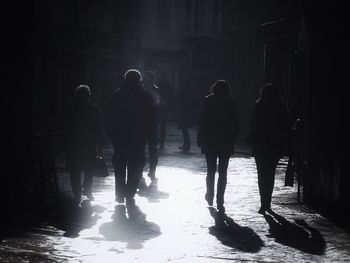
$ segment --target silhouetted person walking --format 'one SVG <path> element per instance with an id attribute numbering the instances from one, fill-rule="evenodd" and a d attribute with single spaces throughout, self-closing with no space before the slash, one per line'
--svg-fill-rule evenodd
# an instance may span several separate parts
<path id="1" fill-rule="evenodd" d="M 277 89 L 271 84 L 267 84 L 260 90 L 260 98 L 256 101 L 254 110 L 250 122 L 250 138 L 252 145 L 252 152 L 256 162 L 258 177 L 259 192 L 261 199 L 261 206 L 258 212 L 262 214 L 271 209 L 271 199 L 274 186 L 275 174 L 275 170 L 279 160 L 283 153 L 284 139 L 288 121 L 287 120 L 287 113 L 281 102 Z"/>
<path id="2" fill-rule="evenodd" d="M 158 162 L 158 157 L 157 146 L 159 142 L 159 135 L 158 130 L 160 119 L 160 108 L 161 100 L 160 91 L 158 87 L 154 84 L 155 78 L 153 72 L 146 71 L 143 78 L 144 84 L 143 86 L 145 91 L 149 93 L 151 97 L 155 111 L 155 115 L 156 121 L 154 124 L 155 126 L 153 130 L 154 132 L 150 137 L 147 142 L 149 154 L 149 166 L 148 175 L 152 181 L 156 179 L 155 175 L 156 169 Z"/>
<path id="3" fill-rule="evenodd" d="M 178 91 L 176 101 L 178 126 L 177 128 L 181 130 L 183 135 L 183 145 L 178 148 L 182 149 L 185 153 L 189 151 L 191 147 L 191 143 L 190 139 L 189 128 L 191 127 L 193 106 L 194 99 L 188 87 L 181 87 Z"/>
<path id="4" fill-rule="evenodd" d="M 145 163 L 145 146 L 153 132 L 155 125 L 155 113 L 153 104 L 150 95 L 142 89 L 140 83 L 141 73 L 135 69 L 130 69 L 125 74 L 125 84 L 119 89 L 114 92 L 109 103 L 106 107 L 105 112 L 105 119 L 106 131 L 111 138 L 114 147 L 113 164 L 115 172 L 116 201 L 123 203 L 125 197 L 127 202 L 134 202 L 134 197 L 137 190 L 139 181 L 142 176 L 143 170 Z"/>
<path id="5" fill-rule="evenodd" d="M 158 114 L 160 125 L 160 140 L 159 144 L 160 149 L 164 149 L 165 140 L 166 134 L 166 127 L 169 110 L 171 97 L 172 97 L 171 92 L 171 91 L 167 82 L 165 79 L 161 79 L 160 82 L 159 90 L 160 96 L 160 101 Z"/>
<path id="6" fill-rule="evenodd" d="M 101 152 L 101 150 L 103 139 L 101 115 L 97 107 L 90 102 L 90 97 L 91 93 L 90 88 L 86 85 L 81 85 L 76 88 L 73 101 L 69 106 L 65 114 L 64 125 L 64 141 L 66 153 L 66 167 L 70 173 L 71 184 L 76 204 L 80 204 L 81 200 L 81 194 L 86 195 L 89 199 L 93 199 L 92 192 L 92 171 L 97 155 L 97 151 Z M 84 172 L 83 193 L 81 187 L 81 173 Z"/>
<path id="7" fill-rule="evenodd" d="M 224 203 L 224 197 L 227 181 L 227 170 L 230 157 L 234 152 L 234 148 L 237 131 L 237 127 L 236 104 L 230 95 L 230 86 L 223 80 L 217 80 L 211 88 L 212 94 L 208 95 L 203 102 L 200 114 L 200 120 L 198 129 L 197 140 L 198 145 L 202 150 L 205 153 L 207 165 L 206 190 L 205 198 L 209 205 L 213 205 L 215 177 L 217 166 L 217 159 L 219 163 L 218 168 L 219 178 L 218 176 L 216 201 L 218 210 L 222 213 L 225 212 Z"/>

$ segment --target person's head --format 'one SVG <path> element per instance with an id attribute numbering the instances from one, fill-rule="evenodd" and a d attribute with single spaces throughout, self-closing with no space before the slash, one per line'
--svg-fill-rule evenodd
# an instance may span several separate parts
<path id="1" fill-rule="evenodd" d="M 124 77 L 126 85 L 128 85 L 135 86 L 139 84 L 141 79 L 141 74 L 138 70 L 134 69 L 128 69 L 124 75 Z"/>
<path id="2" fill-rule="evenodd" d="M 154 73 L 150 71 L 146 71 L 144 74 L 143 79 L 144 83 L 147 84 L 153 84 L 155 80 L 155 77 Z"/>
<path id="3" fill-rule="evenodd" d="M 88 85 L 80 85 L 76 87 L 74 94 L 75 98 L 79 101 L 88 101 L 91 95 L 91 91 Z"/>
<path id="4" fill-rule="evenodd" d="M 226 95 L 230 94 L 231 90 L 229 85 L 228 84 L 225 80 L 219 79 L 221 80 L 217 80 L 211 87 L 211 91 L 215 94 L 221 95 Z"/>
<path id="5" fill-rule="evenodd" d="M 260 90 L 260 96 L 259 100 L 263 101 L 276 102 L 280 102 L 279 92 L 278 91 L 275 86 L 271 83 L 266 83 Z"/>

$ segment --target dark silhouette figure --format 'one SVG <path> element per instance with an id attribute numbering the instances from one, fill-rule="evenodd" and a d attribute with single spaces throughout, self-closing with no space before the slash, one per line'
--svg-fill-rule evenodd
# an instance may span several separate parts
<path id="1" fill-rule="evenodd" d="M 296 119 L 293 124 L 292 124 L 290 129 L 288 129 L 287 140 L 288 163 L 287 168 L 285 174 L 285 186 L 289 186 L 293 187 L 294 183 L 294 174 L 300 172 L 297 170 L 297 166 L 300 165 L 297 158 L 300 156 L 301 152 L 301 148 L 302 148 L 300 138 L 302 126 L 301 121 L 300 119 Z M 292 120 L 290 120 L 291 124 Z"/>
<path id="2" fill-rule="evenodd" d="M 191 114 L 193 110 L 193 103 L 194 99 L 189 89 L 189 87 L 181 87 L 178 91 L 176 98 L 177 116 L 178 123 L 178 127 L 177 128 L 181 130 L 183 135 L 183 145 L 179 147 L 179 148 L 185 152 L 187 152 L 191 149 L 191 145 L 189 129 L 192 125 L 192 118 Z"/>
<path id="3" fill-rule="evenodd" d="M 217 185 L 217 193 L 216 197 L 217 207 L 220 212 L 224 212 L 224 197 L 227 180 L 227 171 L 229 159 L 234 152 L 234 147 L 236 138 L 237 128 L 236 104 L 230 95 L 230 86 L 223 80 L 219 80 L 211 87 L 212 94 L 208 95 L 203 102 L 200 114 L 200 120 L 198 129 L 197 140 L 198 145 L 202 150 L 205 153 L 207 165 L 206 190 L 205 198 L 209 205 L 213 206 L 214 191 L 215 175 L 217 167 L 217 159 L 218 161 L 218 171 L 219 175 Z"/>
<path id="4" fill-rule="evenodd" d="M 326 246 L 325 241 L 321 234 L 314 228 L 308 225 L 304 220 L 300 219 L 294 219 L 295 223 L 291 223 L 283 217 L 274 212 L 270 211 L 270 215 L 266 214 L 264 216 L 266 220 L 270 227 L 270 233 L 269 237 L 275 238 L 275 241 L 281 244 L 295 248 L 307 253 L 318 255 L 323 255 L 325 250 Z"/>
<path id="5" fill-rule="evenodd" d="M 143 86 L 145 91 L 149 93 L 151 97 L 155 110 L 155 115 L 156 121 L 154 124 L 155 126 L 153 130 L 154 132 L 150 137 L 147 143 L 149 154 L 149 166 L 148 175 L 152 181 L 156 179 L 155 175 L 158 162 L 158 157 L 157 146 L 159 142 L 159 137 L 158 128 L 160 120 L 160 108 L 161 100 L 160 91 L 158 87 L 154 84 L 155 80 L 155 77 L 153 73 L 154 72 L 146 71 L 143 78 L 144 84 Z"/>
<path id="6" fill-rule="evenodd" d="M 114 152 L 112 160 L 115 172 L 115 179 L 116 201 L 123 203 L 124 200 L 132 202 L 137 190 L 140 178 L 142 177 L 143 170 L 145 163 L 145 149 L 146 143 L 154 133 L 155 121 L 155 112 L 151 97 L 148 93 L 144 91 L 140 83 L 141 73 L 134 69 L 130 69 L 125 74 L 125 84 L 119 89 L 114 92 L 105 110 L 105 125 L 107 134 L 111 137 L 114 148 Z"/>
<path id="7" fill-rule="evenodd" d="M 71 184 L 75 202 L 78 205 L 81 201 L 81 194 L 86 195 L 89 199 L 93 199 L 92 193 L 93 167 L 98 152 L 101 153 L 101 150 L 103 139 L 101 115 L 97 107 L 90 102 L 90 97 L 91 93 L 90 88 L 86 85 L 81 85 L 76 88 L 73 101 L 69 106 L 64 116 L 64 144 L 66 155 L 66 168 L 70 171 Z M 83 193 L 81 187 L 81 173 L 84 172 Z"/>
<path id="8" fill-rule="evenodd" d="M 280 100 L 277 89 L 271 84 L 267 84 L 260 90 L 260 97 L 256 102 L 255 107 L 250 122 L 250 133 L 249 138 L 252 144 L 252 152 L 256 162 L 258 177 L 258 183 L 261 200 L 261 206 L 258 213 L 263 213 L 271 208 L 271 199 L 274 185 L 275 175 L 275 170 L 279 160 L 283 153 L 284 142 L 287 126 L 287 113 Z"/>
<path id="9" fill-rule="evenodd" d="M 161 79 L 159 88 L 160 100 L 158 115 L 160 124 L 159 148 L 164 150 L 164 146 L 166 134 L 166 128 L 167 120 L 170 108 L 171 100 L 172 94 L 171 96 L 171 91 L 169 85 L 165 79 Z"/>
<path id="10" fill-rule="evenodd" d="M 243 227 L 238 224 L 231 218 L 225 214 L 218 212 L 214 207 L 209 207 L 210 214 L 214 218 L 215 222 L 215 226 L 211 226 L 209 229 L 210 234 L 215 236 L 225 245 L 239 250 L 245 252 L 251 253 L 255 253 L 259 252 L 264 245 L 263 241 L 251 228 L 247 227 Z"/>
<path id="11" fill-rule="evenodd" d="M 139 249 L 143 248 L 142 243 L 152 238 L 159 236 L 161 233 L 160 229 L 158 225 L 152 222 L 146 221 L 146 214 L 141 211 L 140 208 L 133 203 L 127 203 L 126 206 L 120 204 L 115 207 L 115 211 L 112 217 L 113 221 L 102 224 L 100 228 L 100 233 L 105 236 L 106 240 L 126 242 L 129 249 Z"/>

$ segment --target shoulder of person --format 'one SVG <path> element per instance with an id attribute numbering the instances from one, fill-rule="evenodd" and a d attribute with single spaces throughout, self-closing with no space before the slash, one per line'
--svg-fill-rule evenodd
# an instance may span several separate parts
<path id="1" fill-rule="evenodd" d="M 109 100 L 111 100 L 119 96 L 120 96 L 121 92 L 121 90 L 122 89 L 119 88 L 115 89 L 111 95 Z"/>
<path id="2" fill-rule="evenodd" d="M 258 108 L 262 106 L 262 101 L 260 100 L 256 100 L 253 104 L 254 107 Z"/>
<path id="3" fill-rule="evenodd" d="M 214 99 L 215 98 L 213 93 L 211 93 L 205 96 L 205 101 L 209 101 Z"/>
<path id="4" fill-rule="evenodd" d="M 114 91 L 112 94 L 110 99 L 113 101 L 114 100 L 119 99 L 124 96 L 126 96 L 127 92 L 127 90 L 122 88 L 119 88 L 115 90 Z"/>

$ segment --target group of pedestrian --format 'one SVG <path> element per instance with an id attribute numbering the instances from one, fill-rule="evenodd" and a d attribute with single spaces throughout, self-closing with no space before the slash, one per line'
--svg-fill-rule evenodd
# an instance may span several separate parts
<path id="1" fill-rule="evenodd" d="M 71 175 L 72 190 L 77 204 L 81 203 L 81 195 L 86 195 L 89 199 L 93 199 L 91 190 L 92 180 L 91 166 L 94 162 L 97 153 L 101 153 L 104 131 L 110 138 L 114 148 L 112 160 L 115 177 L 115 200 L 119 203 L 135 204 L 134 198 L 138 188 L 143 180 L 143 171 L 145 164 L 145 151 L 148 147 L 150 165 L 148 175 L 152 181 L 156 180 L 156 169 L 158 161 L 157 145 L 164 146 L 164 130 L 158 128 L 163 127 L 162 106 L 164 102 L 159 89 L 155 84 L 155 75 L 151 72 L 145 72 L 143 80 L 140 72 L 135 69 L 129 69 L 124 75 L 124 84 L 112 94 L 102 113 L 90 102 L 91 91 L 87 85 L 81 85 L 76 88 L 74 100 L 68 108 L 65 121 L 65 126 L 67 157 L 66 163 Z M 227 181 L 227 170 L 230 158 L 234 153 L 238 130 L 236 103 L 231 94 L 231 88 L 225 80 L 218 80 L 212 85 L 209 95 L 205 97 L 201 107 L 197 137 L 197 144 L 205 155 L 207 167 L 206 186 L 206 193 L 204 197 L 210 207 L 216 197 L 218 213 L 225 213 L 224 198 Z M 261 89 L 259 98 L 256 102 L 250 122 L 250 132 L 248 136 L 252 146 L 252 152 L 256 162 L 261 206 L 258 212 L 263 213 L 271 210 L 271 198 L 274 185 L 275 169 L 282 154 L 284 136 L 287 129 L 287 114 L 280 100 L 277 89 L 271 84 L 267 84 Z M 184 139 L 183 150 L 187 152 L 190 148 L 187 125 L 183 119 L 177 127 L 183 131 Z M 217 189 L 215 194 L 215 174 L 218 169 Z M 81 172 L 84 172 L 83 190 L 81 190 Z"/>
<path id="2" fill-rule="evenodd" d="M 213 204 L 215 181 L 215 175 L 218 161 L 218 174 L 216 198 L 217 208 L 219 213 L 225 213 L 224 200 L 224 196 L 227 180 L 227 171 L 229 159 L 235 150 L 235 143 L 238 129 L 237 124 L 236 102 L 230 95 L 230 88 L 226 81 L 222 80 L 218 80 L 211 88 L 212 93 L 205 98 L 201 109 L 197 140 L 198 144 L 205 154 L 207 165 L 206 190 L 205 199 L 211 207 Z M 278 91 L 274 85 L 269 83 L 261 88 L 259 97 L 255 104 L 250 121 L 250 129 L 248 137 L 252 147 L 252 153 L 255 159 L 257 169 L 260 200 L 261 205 L 258 212 L 262 214 L 266 212 L 271 212 L 271 199 L 274 185 L 275 175 L 275 170 L 279 160 L 283 156 L 284 143 L 288 129 L 288 115 L 280 99 Z"/>

